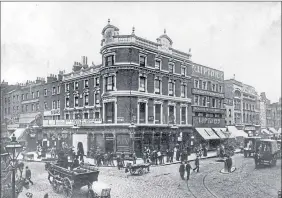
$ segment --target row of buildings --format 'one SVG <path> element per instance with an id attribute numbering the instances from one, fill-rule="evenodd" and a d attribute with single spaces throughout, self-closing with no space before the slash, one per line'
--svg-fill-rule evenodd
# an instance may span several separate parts
<path id="1" fill-rule="evenodd" d="M 191 50 L 187 53 L 174 49 L 172 40 L 165 32 L 154 42 L 136 36 L 134 29 L 130 35 L 119 35 L 119 29 L 108 22 L 102 31 L 101 51 L 101 65 L 88 65 L 88 58 L 84 55 L 80 62 L 75 61 L 72 67 L 72 72 L 68 73 L 60 71 L 58 75 L 49 75 L 46 82 L 44 78 L 39 78 L 34 82 L 28 80 L 25 84 L 9 85 L 3 81 L 1 85 L 1 107 L 2 129 L 24 137 L 30 147 L 35 147 L 38 141 L 46 141 L 50 144 L 55 144 L 59 140 L 65 141 L 76 146 L 78 142 L 84 142 L 86 151 L 93 147 L 108 152 L 136 152 L 138 156 L 145 146 L 156 146 L 161 149 L 166 149 L 178 144 L 184 147 L 204 141 L 208 142 L 210 147 L 215 146 L 225 136 L 226 126 L 235 126 L 239 129 L 254 135 L 263 128 L 281 128 L 281 98 L 278 104 L 270 104 L 264 93 L 259 96 L 254 87 L 245 84 L 234 79 L 224 80 L 224 72 L 195 63 L 191 59 Z"/>

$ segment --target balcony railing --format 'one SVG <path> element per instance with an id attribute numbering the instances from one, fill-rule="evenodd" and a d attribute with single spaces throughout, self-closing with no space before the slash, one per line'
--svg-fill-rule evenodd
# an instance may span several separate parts
<path id="1" fill-rule="evenodd" d="M 94 119 L 90 119 L 68 120 L 43 120 L 43 126 L 75 126 L 73 125 L 82 126 L 91 126 L 96 124 L 100 124 L 102 123 L 102 119 L 101 118 L 98 118 Z"/>

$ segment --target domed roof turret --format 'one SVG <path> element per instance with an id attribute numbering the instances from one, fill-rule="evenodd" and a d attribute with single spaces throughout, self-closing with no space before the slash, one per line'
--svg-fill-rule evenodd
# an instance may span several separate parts
<path id="1" fill-rule="evenodd" d="M 169 36 L 166 34 L 166 29 L 164 29 L 164 34 L 159 37 L 159 39 L 165 38 L 166 39 L 170 42 L 170 45 L 174 44 L 173 43 Z"/>
<path id="2" fill-rule="evenodd" d="M 108 19 L 108 24 L 104 27 L 102 31 L 102 35 L 104 35 L 105 31 L 110 28 L 114 30 L 114 31 L 118 31 L 120 30 L 116 27 L 110 24 L 110 19 Z"/>

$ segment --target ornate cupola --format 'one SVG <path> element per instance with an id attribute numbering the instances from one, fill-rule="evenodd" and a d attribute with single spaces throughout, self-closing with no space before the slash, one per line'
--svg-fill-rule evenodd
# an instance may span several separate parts
<path id="1" fill-rule="evenodd" d="M 103 38 L 101 44 L 101 46 L 103 46 L 108 43 L 110 43 L 114 41 L 114 36 L 120 35 L 119 34 L 119 29 L 116 27 L 110 24 L 110 19 L 108 19 L 108 24 L 103 28 L 102 32 Z"/>
<path id="2" fill-rule="evenodd" d="M 171 47 L 172 47 L 173 42 L 172 41 L 167 35 L 166 33 L 166 29 L 164 29 L 164 34 L 162 35 L 158 38 L 157 37 L 157 42 L 160 46 L 160 50 L 164 51 L 169 52 Z"/>

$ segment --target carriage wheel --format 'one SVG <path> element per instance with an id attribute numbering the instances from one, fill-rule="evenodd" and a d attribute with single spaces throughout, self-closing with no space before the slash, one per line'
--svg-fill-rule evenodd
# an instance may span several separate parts
<path id="1" fill-rule="evenodd" d="M 70 179 L 65 177 L 63 180 L 63 192 L 66 198 L 71 198 L 73 193 L 73 189 L 71 181 L 69 180 Z"/>
<path id="2" fill-rule="evenodd" d="M 143 174 L 143 169 L 141 167 L 138 171 L 138 174 L 141 175 Z"/>

